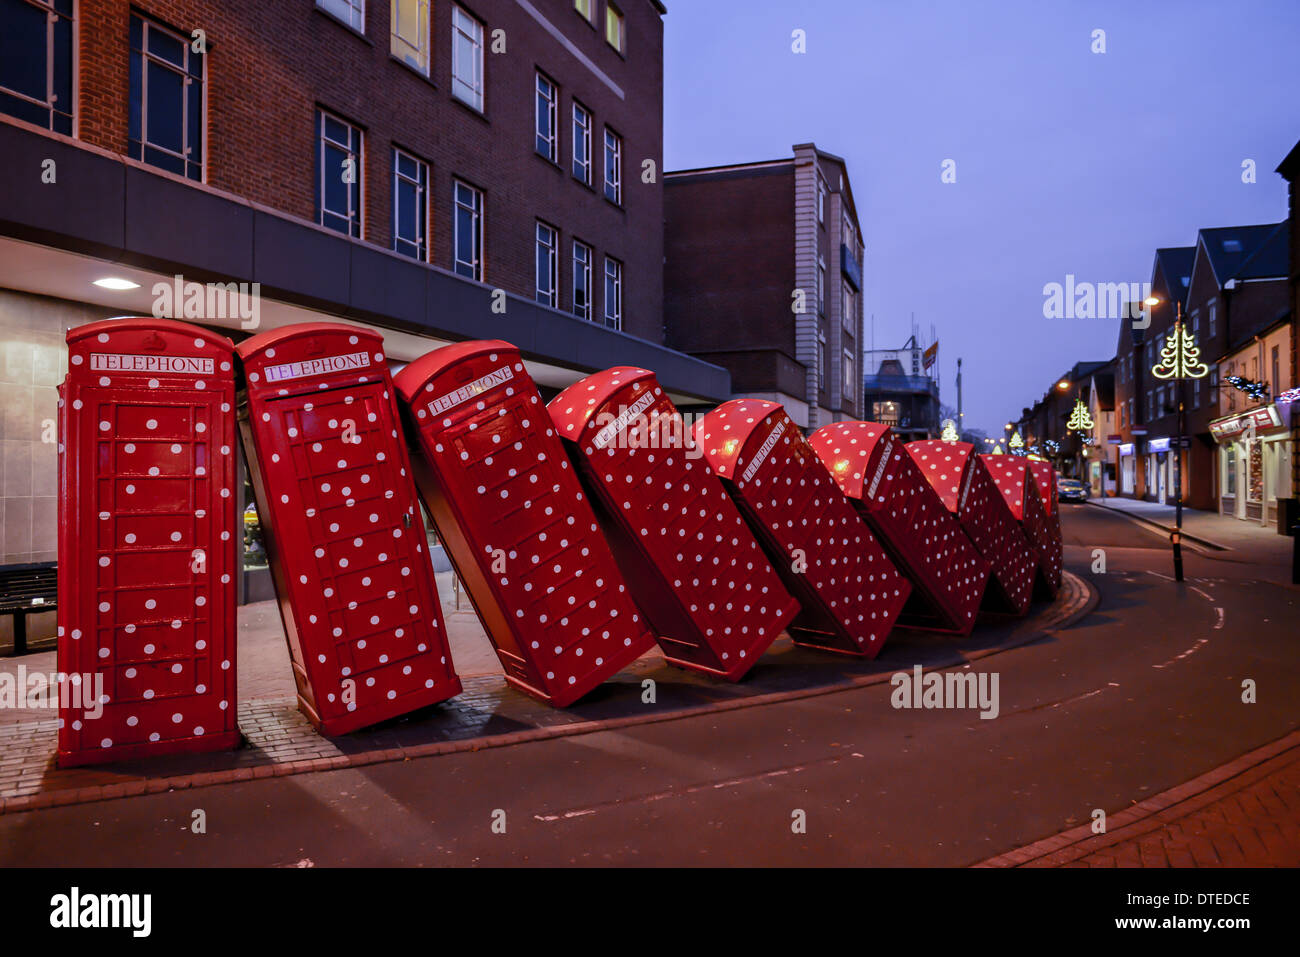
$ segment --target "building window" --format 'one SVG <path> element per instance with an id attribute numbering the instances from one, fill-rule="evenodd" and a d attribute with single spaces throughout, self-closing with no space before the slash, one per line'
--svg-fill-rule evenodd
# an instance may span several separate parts
<path id="1" fill-rule="evenodd" d="M 615 49 L 621 53 L 625 53 L 625 19 L 620 10 L 612 3 L 606 3 L 605 36 L 607 42 Z"/>
<path id="2" fill-rule="evenodd" d="M 575 102 L 573 106 L 573 176 L 590 187 L 592 180 L 592 145 L 591 141 L 592 117 L 590 112 Z"/>
<path id="3" fill-rule="evenodd" d="M 573 253 L 572 274 L 573 278 L 572 301 L 574 314 L 585 320 L 592 319 L 592 304 L 591 300 L 593 252 L 590 246 L 576 240 L 573 243 Z"/>
<path id="4" fill-rule="evenodd" d="M 900 414 L 900 408 L 899 403 L 892 401 L 876 401 L 872 403 L 873 407 L 872 421 L 884 425 L 896 426 L 899 422 Z"/>
<path id="5" fill-rule="evenodd" d="M 827 192 L 827 187 L 825 182 L 819 173 L 817 187 L 817 212 L 818 222 L 824 225 L 825 221 L 825 204 Z"/>
<path id="6" fill-rule="evenodd" d="M 429 0 L 391 0 L 391 54 L 425 76 L 429 75 L 431 47 L 429 20 Z"/>
<path id="7" fill-rule="evenodd" d="M 623 320 L 622 284 L 623 280 L 623 264 L 617 260 L 606 256 L 605 264 L 604 324 L 610 328 L 621 329 Z"/>
<path id="8" fill-rule="evenodd" d="M 855 366 L 854 355 L 851 349 L 844 349 L 843 357 L 842 400 L 853 401 L 853 396 L 854 370 Z"/>
<path id="9" fill-rule="evenodd" d="M 1191 407 L 1195 409 L 1199 408 L 1200 404 L 1201 380 L 1198 378 L 1193 379 L 1192 400 Z"/>
<path id="10" fill-rule="evenodd" d="M 316 5 L 359 32 L 364 33 L 364 15 L 365 7 L 364 0 L 316 0 Z"/>
<path id="11" fill-rule="evenodd" d="M 129 152 L 133 158 L 194 180 L 203 179 L 204 85 L 204 56 L 193 51 L 188 38 L 133 14 L 130 23 L 130 65 Z"/>
<path id="12" fill-rule="evenodd" d="M 1191 317 L 1191 330 L 1194 337 L 1199 337 L 1200 332 L 1199 313 L 1199 309 L 1192 312 Z"/>
<path id="13" fill-rule="evenodd" d="M 1270 395 L 1274 397 L 1283 389 L 1280 374 L 1280 347 L 1276 345 L 1271 348 L 1271 364 Z"/>
<path id="14" fill-rule="evenodd" d="M 320 224 L 356 238 L 361 236 L 361 219 L 362 135 L 359 129 L 322 110 L 317 110 L 318 166 L 317 204 Z"/>
<path id="15" fill-rule="evenodd" d="M 1224 451 L 1224 465 L 1225 471 L 1224 480 L 1225 495 L 1229 497 L 1235 497 L 1236 491 L 1236 444 L 1229 444 Z"/>
<path id="16" fill-rule="evenodd" d="M 558 233 L 554 228 L 539 221 L 536 226 L 536 299 L 539 303 L 553 307 L 558 306 Z"/>
<path id="17" fill-rule="evenodd" d="M 460 6 L 453 6 L 452 94 L 456 97 L 480 112 L 484 110 L 484 68 L 483 25 L 468 14 Z"/>
<path id="18" fill-rule="evenodd" d="M 428 164 L 395 147 L 393 154 L 394 161 L 393 176 L 393 250 L 424 262 L 427 258 Z"/>
<path id="19" fill-rule="evenodd" d="M 558 91 L 554 83 L 539 72 L 536 76 L 536 152 L 552 162 L 558 162 L 557 110 Z"/>
<path id="20" fill-rule="evenodd" d="M 606 198 L 617 204 L 621 205 L 622 170 L 622 139 L 606 127 L 605 132 L 605 175 L 604 190 Z"/>
<path id="21" fill-rule="evenodd" d="M 482 260 L 483 244 L 483 192 L 457 180 L 454 184 L 454 205 L 453 228 L 454 270 L 457 274 L 479 281 L 483 278 Z"/>
<path id="22" fill-rule="evenodd" d="M 0 112 L 66 135 L 73 135 L 73 0 L 5 0 L 0 5 Z"/>
<path id="23" fill-rule="evenodd" d="M 856 331 L 856 295 L 847 283 L 842 283 L 842 327 L 851 332 Z"/>
<path id="24" fill-rule="evenodd" d="M 1208 335 L 1213 338 L 1216 334 L 1216 324 L 1217 302 L 1211 302 L 1208 307 Z"/>
<path id="25" fill-rule="evenodd" d="M 593 17 L 593 0 L 574 0 L 574 9 L 586 20 L 591 24 Z"/>
<path id="26" fill-rule="evenodd" d="M 1130 426 L 1135 425 L 1134 414 L 1134 400 L 1131 396 L 1127 401 L 1128 407 L 1128 415 Z"/>
<path id="27" fill-rule="evenodd" d="M 819 314 L 824 315 L 825 311 L 826 269 L 825 260 L 819 258 L 817 274 L 817 305 Z"/>

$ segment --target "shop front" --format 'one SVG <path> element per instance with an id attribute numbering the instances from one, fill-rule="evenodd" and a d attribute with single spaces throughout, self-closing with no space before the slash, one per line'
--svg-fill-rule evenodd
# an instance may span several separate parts
<path id="1" fill-rule="evenodd" d="M 1170 452 L 1171 439 L 1167 437 L 1158 437 L 1147 440 L 1146 474 L 1147 478 L 1146 499 L 1165 504 L 1173 501 L 1174 479 L 1174 459 Z"/>
<path id="2" fill-rule="evenodd" d="M 1278 499 L 1292 497 L 1291 465 L 1293 452 L 1286 418 L 1275 403 L 1211 421 L 1210 428 L 1217 445 L 1217 465 L 1220 481 L 1219 512 L 1223 514 L 1265 526 L 1275 525 L 1277 521 Z"/>

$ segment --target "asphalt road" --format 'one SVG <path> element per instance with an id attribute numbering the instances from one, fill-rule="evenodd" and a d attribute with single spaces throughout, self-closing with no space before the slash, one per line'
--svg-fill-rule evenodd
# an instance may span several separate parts
<path id="1" fill-rule="evenodd" d="M 1102 602 L 1090 617 L 1051 639 L 981 660 L 973 670 L 998 675 L 999 716 L 983 721 L 974 710 L 894 709 L 888 684 L 714 715 L 484 751 L 0 816 L 0 865 L 334 866 L 339 865 L 966 865 L 1088 820 L 1096 807 L 1113 813 L 1284 735 L 1300 724 L 1300 658 L 1294 651 L 1298 590 L 1252 578 L 1250 565 L 1187 551 L 1187 584 L 1173 584 L 1164 537 L 1089 506 L 1068 506 L 1063 510 L 1067 566 L 1099 587 Z M 881 657 L 909 671 L 906 645 L 896 642 Z M 1257 704 L 1242 703 L 1242 681 L 1256 682 Z M 190 831 L 195 809 L 206 814 L 206 834 Z"/>

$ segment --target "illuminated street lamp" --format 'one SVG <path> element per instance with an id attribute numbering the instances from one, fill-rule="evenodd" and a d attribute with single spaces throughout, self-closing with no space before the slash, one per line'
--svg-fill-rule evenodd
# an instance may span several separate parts
<path id="1" fill-rule="evenodd" d="M 1199 349 L 1193 334 L 1183 326 L 1181 315 L 1181 301 L 1177 301 L 1175 323 L 1160 354 L 1160 360 L 1151 370 L 1154 377 L 1165 380 L 1174 380 L 1178 397 L 1177 412 L 1177 449 L 1175 457 L 1175 503 L 1176 513 L 1175 530 L 1171 537 L 1176 581 L 1181 583 L 1184 579 L 1181 549 L 1182 502 L 1182 464 L 1185 409 L 1185 380 L 1204 378 L 1209 372 L 1208 366 L 1200 360 Z M 1154 306 L 1162 300 L 1152 295 L 1144 301 L 1147 306 Z"/>

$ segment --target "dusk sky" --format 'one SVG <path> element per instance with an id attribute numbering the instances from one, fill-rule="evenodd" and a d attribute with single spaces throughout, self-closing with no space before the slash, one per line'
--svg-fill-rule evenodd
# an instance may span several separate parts
<path id="1" fill-rule="evenodd" d="M 665 166 L 668 170 L 790 156 L 792 144 L 809 141 L 846 159 L 866 245 L 866 345 L 881 348 L 899 348 L 909 336 L 911 313 L 926 334 L 933 323 L 940 341 L 941 400 L 956 407 L 956 358 L 963 357 L 966 425 L 995 434 L 1075 362 L 1113 356 L 1119 321 L 1043 318 L 1044 285 L 1053 281 L 1146 282 L 1156 247 L 1194 244 L 1197 228 L 1282 221 L 1286 214 L 1285 182 L 1273 170 L 1300 137 L 1300 4 L 1293 0 L 1223 2 L 910 2 L 668 0 L 665 46 Z M 806 30 L 807 53 L 791 52 L 794 29 Z M 1242 162 L 1255 160 L 1257 183 L 1242 183 Z M 941 183 L 941 164 L 955 160 L 956 183 Z M 1105 31 L 1105 53 L 1091 52 L 1097 29 Z"/>

